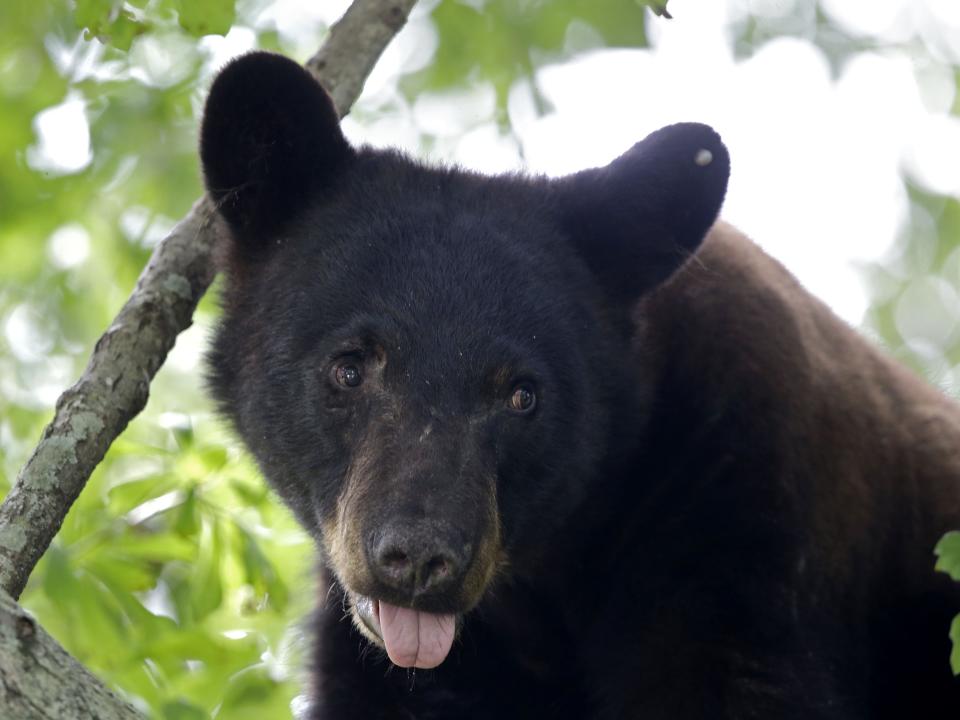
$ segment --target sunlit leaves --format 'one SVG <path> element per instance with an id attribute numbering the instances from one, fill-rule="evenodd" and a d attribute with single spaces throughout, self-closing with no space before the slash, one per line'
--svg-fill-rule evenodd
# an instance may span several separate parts
<path id="1" fill-rule="evenodd" d="M 953 620 L 950 627 L 949 636 L 952 643 L 950 658 L 951 669 L 955 675 L 960 675 L 960 613 Z"/>
<path id="2" fill-rule="evenodd" d="M 955 396 L 960 396 L 960 330 L 957 326 L 955 297 L 960 293 L 960 201 L 954 198 L 937 196 L 908 183 L 911 202 L 909 218 L 894 253 L 883 265 L 870 268 L 867 277 L 872 302 L 867 321 L 899 358 L 932 382 Z"/>
<path id="3" fill-rule="evenodd" d="M 264 657 L 285 653 L 280 645 L 290 623 L 308 610 L 311 595 L 307 572 L 313 550 L 287 513 L 277 507 L 248 463 L 227 452 L 219 441 L 211 442 L 209 424 L 190 432 L 182 422 L 158 434 L 141 424 L 135 436 L 146 433 L 160 443 L 145 446 L 127 435 L 94 478 L 35 574 L 24 599 L 49 629 L 102 677 L 149 702 L 157 717 L 208 717 L 220 705 L 219 717 L 244 718 L 259 708 L 262 717 L 284 716 L 297 685 L 289 671 L 264 665 Z"/>
<path id="4" fill-rule="evenodd" d="M 208 714 L 201 709 L 185 701 L 179 699 L 175 701 L 164 703 L 161 708 L 161 716 L 162 720 L 207 720 Z"/>
<path id="5" fill-rule="evenodd" d="M 103 42 L 109 42 L 113 38 L 116 45 L 124 49 L 129 48 L 131 38 L 126 38 L 127 32 L 118 32 L 113 29 L 136 24 L 129 12 L 124 10 L 122 0 L 75 0 L 75 20 L 78 27 L 85 29 L 88 39 L 95 37 Z"/>
<path id="6" fill-rule="evenodd" d="M 587 49 L 570 36 L 579 28 L 584 31 L 579 34 L 595 46 L 646 47 L 645 4 L 634 0 L 611 0 L 604 2 L 589 0 L 534 0 L 523 2 L 512 0 L 486 0 L 482 3 L 468 3 L 457 0 L 442 0 L 431 14 L 439 32 L 439 42 L 434 61 L 426 69 L 405 81 L 405 86 L 412 95 L 424 89 L 443 90 L 467 82 L 488 82 L 495 88 L 499 108 L 505 108 L 507 93 L 517 79 L 530 76 L 536 67 L 576 50 Z"/>
<path id="7" fill-rule="evenodd" d="M 196 36 L 211 34 L 217 34 L 226 35 L 235 20 L 235 13 L 234 0 L 171 0 L 178 14 L 178 20 L 180 27 L 190 34 Z"/>
<path id="8" fill-rule="evenodd" d="M 947 573 L 954 580 L 960 582 L 960 531 L 950 531 L 939 542 L 934 551 L 937 557 L 936 570 Z"/>
<path id="9" fill-rule="evenodd" d="M 150 24 L 116 3 L 105 0 L 77 0 L 77 22 L 80 27 L 84 28 L 88 39 L 95 38 L 101 42 L 112 45 L 122 50 L 128 50 L 134 39 L 150 30 Z"/>
<path id="10" fill-rule="evenodd" d="M 955 581 L 960 582 L 960 531 L 950 531 L 940 540 L 935 549 L 935 553 L 937 557 L 936 569 L 946 573 Z M 955 675 L 960 675 L 960 615 L 956 615 L 950 628 L 950 638 L 953 644 L 950 660 L 952 669 Z"/>
<path id="11" fill-rule="evenodd" d="M 148 3 L 144 0 L 75 0 L 75 21 L 78 27 L 84 29 L 88 38 L 94 37 L 99 41 L 122 50 L 129 50 L 134 39 L 153 29 L 155 25 L 168 23 L 171 17 L 175 16 L 180 28 L 195 37 L 211 34 L 227 34 L 235 19 L 235 0 L 154 0 Z"/>
<path id="12" fill-rule="evenodd" d="M 232 678 L 222 705 L 222 714 L 234 720 L 260 720 L 264 718 L 287 717 L 290 713 L 289 704 L 275 692 L 276 682 L 271 675 L 271 669 L 263 665 L 247 668 Z"/>

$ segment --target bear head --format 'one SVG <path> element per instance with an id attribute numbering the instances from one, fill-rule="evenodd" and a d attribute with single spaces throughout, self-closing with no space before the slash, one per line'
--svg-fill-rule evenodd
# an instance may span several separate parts
<path id="1" fill-rule="evenodd" d="M 460 616 L 477 606 L 497 583 L 515 575 L 533 575 L 589 492 L 602 492 L 605 464 L 638 440 L 645 387 L 631 340 L 631 314 L 638 301 L 666 281 L 694 253 L 717 216 L 726 188 L 730 161 L 717 133 L 700 124 L 678 124 L 659 130 L 606 166 L 557 179 L 516 175 L 485 177 L 462 169 L 428 167 L 397 152 L 350 146 L 327 94 L 306 69 L 278 55 L 253 52 L 230 63 L 212 83 L 201 128 L 201 155 L 207 190 L 226 224 L 224 314 L 209 355 L 210 388 L 273 486 L 319 544 L 324 563 L 345 591 L 357 627 L 400 665 L 430 667 L 445 659 Z"/>

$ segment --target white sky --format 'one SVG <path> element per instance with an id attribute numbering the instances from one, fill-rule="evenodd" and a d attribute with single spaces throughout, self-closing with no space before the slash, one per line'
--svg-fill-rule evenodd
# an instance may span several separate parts
<path id="1" fill-rule="evenodd" d="M 420 154 L 419 129 L 439 137 L 430 155 L 481 170 L 496 171 L 521 167 L 554 175 L 606 163 L 659 126 L 687 119 L 710 123 L 721 133 L 731 152 L 733 171 L 723 215 L 783 262 L 811 289 L 853 325 L 861 322 L 867 303 L 857 264 L 885 257 L 904 221 L 907 204 L 901 169 L 925 189 L 960 196 L 960 120 L 947 114 L 954 102 L 955 82 L 948 63 L 960 61 L 960 2 L 956 0 L 826 0 L 825 8 L 848 32 L 882 39 L 886 52 L 853 56 L 834 79 L 825 57 L 812 43 L 797 39 L 774 39 L 745 61 L 735 61 L 728 37 L 729 24 L 748 11 L 773 19 L 787 17 L 803 26 L 814 22 L 801 0 L 671 0 L 672 20 L 650 18 L 651 50 L 593 51 L 565 64 L 545 67 L 536 79 L 555 110 L 542 118 L 534 113 L 529 86 L 520 84 L 511 91 L 509 109 L 516 136 L 502 138 L 492 121 L 493 90 L 486 87 L 418 98 L 411 107 L 394 91 L 398 75 L 428 63 L 437 38 L 426 16 L 435 0 L 424 0 L 374 72 L 354 113 L 343 123 L 353 141 L 398 146 Z M 62 105 L 40 114 L 34 123 L 40 139 L 30 156 L 31 165 L 47 170 L 77 171 L 90 161 L 89 137 L 80 103 L 71 97 Z M 278 0 L 257 22 L 276 22 L 281 33 L 307 56 L 315 42 L 315 20 L 333 21 L 349 2 Z M 214 52 L 211 69 L 252 46 L 254 33 L 238 27 L 228 37 L 203 40 Z M 590 29 L 580 25 L 567 34 L 573 47 L 589 39 Z M 927 333 L 940 337 L 945 330 L 939 325 Z M 919 35 L 925 44 L 905 42 Z M 956 311 L 945 322 L 956 326 Z"/>

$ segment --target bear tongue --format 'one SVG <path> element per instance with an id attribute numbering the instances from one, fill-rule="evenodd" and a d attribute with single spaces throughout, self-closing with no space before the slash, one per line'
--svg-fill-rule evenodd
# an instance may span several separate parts
<path id="1" fill-rule="evenodd" d="M 379 619 L 384 643 L 390 660 L 397 666 L 429 669 L 438 666 L 446 657 L 450 650 L 455 633 L 456 619 L 454 615 L 435 614 L 391 605 L 381 601 L 379 605 Z"/>

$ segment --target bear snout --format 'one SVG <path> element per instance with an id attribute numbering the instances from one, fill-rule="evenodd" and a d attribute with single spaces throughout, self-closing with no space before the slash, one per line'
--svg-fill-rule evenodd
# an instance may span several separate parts
<path id="1" fill-rule="evenodd" d="M 457 592 L 471 560 L 473 546 L 455 528 L 434 523 L 396 520 L 383 527 L 369 539 L 365 549 L 367 563 L 371 574 L 388 594 L 415 600 L 426 597 L 436 597 Z"/>

